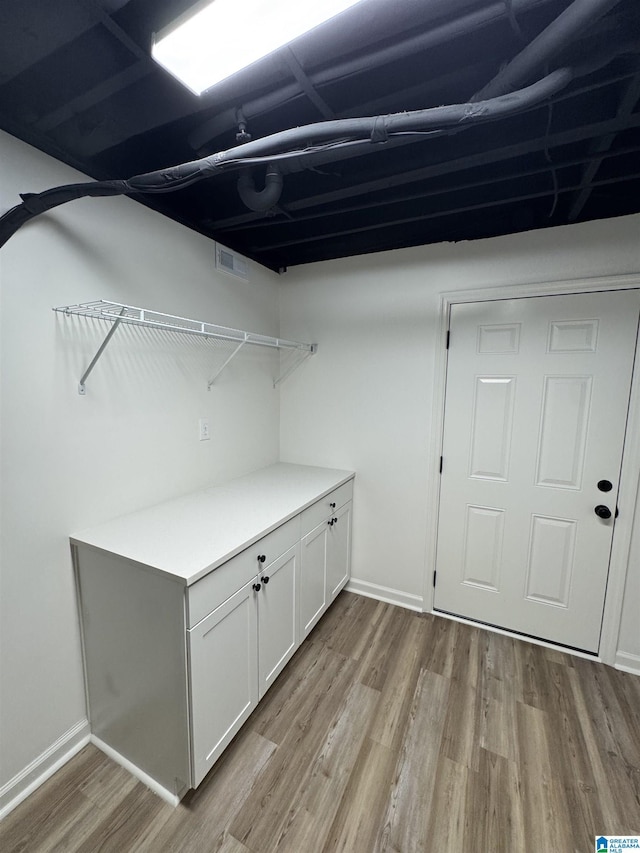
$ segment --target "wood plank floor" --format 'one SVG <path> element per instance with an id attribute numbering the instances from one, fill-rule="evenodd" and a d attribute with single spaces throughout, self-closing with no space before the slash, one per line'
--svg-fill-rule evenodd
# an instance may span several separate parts
<path id="1" fill-rule="evenodd" d="M 88 746 L 0 824 L 0 849 L 5 853 L 96 853 L 100 851 L 148 853 L 335 853 L 421 852 L 458 853 L 591 853 L 595 834 L 640 835 L 640 678 L 601 665 L 440 618 L 415 613 L 344 592 L 302 647 L 203 784 L 174 810 L 93 747 Z"/>

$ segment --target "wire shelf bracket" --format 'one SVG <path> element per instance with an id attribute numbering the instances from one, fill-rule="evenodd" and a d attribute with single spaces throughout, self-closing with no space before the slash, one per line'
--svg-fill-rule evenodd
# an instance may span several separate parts
<path id="1" fill-rule="evenodd" d="M 162 313 L 105 300 L 56 307 L 52 310 L 69 316 L 73 315 L 84 316 L 109 321 L 113 324 L 82 376 L 78 386 L 78 393 L 86 396 L 86 381 L 106 349 L 117 329 L 122 323 L 237 343 L 237 345 L 208 383 L 209 391 L 224 370 L 238 354 L 245 345 L 259 346 L 291 352 L 294 356 L 293 361 L 274 381 L 274 389 L 281 383 L 311 355 L 317 351 L 317 345 L 288 340 L 244 331 L 205 322 Z"/>

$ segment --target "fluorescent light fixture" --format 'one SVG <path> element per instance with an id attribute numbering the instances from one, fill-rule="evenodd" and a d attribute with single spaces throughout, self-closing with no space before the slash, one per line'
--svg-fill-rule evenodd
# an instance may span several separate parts
<path id="1" fill-rule="evenodd" d="M 195 93 L 200 94 L 207 89 L 358 3 L 365 0 L 214 0 L 205 4 L 201 3 L 172 25 L 157 35 L 152 46 L 152 58 Z"/>

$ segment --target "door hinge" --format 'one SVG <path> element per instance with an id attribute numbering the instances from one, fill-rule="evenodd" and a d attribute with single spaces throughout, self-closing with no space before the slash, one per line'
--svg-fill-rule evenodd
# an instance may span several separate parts
<path id="1" fill-rule="evenodd" d="M 434 570 L 433 575 L 433 586 L 435 589 L 436 585 L 437 570 Z"/>
<path id="2" fill-rule="evenodd" d="M 442 474 L 443 468 L 443 456 L 440 456 L 439 469 L 439 473 Z"/>
<path id="3" fill-rule="evenodd" d="M 448 350 L 450 346 L 450 330 L 447 330 L 446 339 L 446 349 Z"/>

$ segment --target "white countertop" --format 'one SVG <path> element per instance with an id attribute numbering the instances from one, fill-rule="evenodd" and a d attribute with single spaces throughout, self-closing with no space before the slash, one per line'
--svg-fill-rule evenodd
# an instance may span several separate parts
<path id="1" fill-rule="evenodd" d="M 139 563 L 166 574 L 187 585 L 191 585 L 211 571 L 353 477 L 354 472 L 284 463 L 278 463 L 234 480 L 141 510 L 74 534 L 70 538 L 73 544 L 89 546 Z"/>

